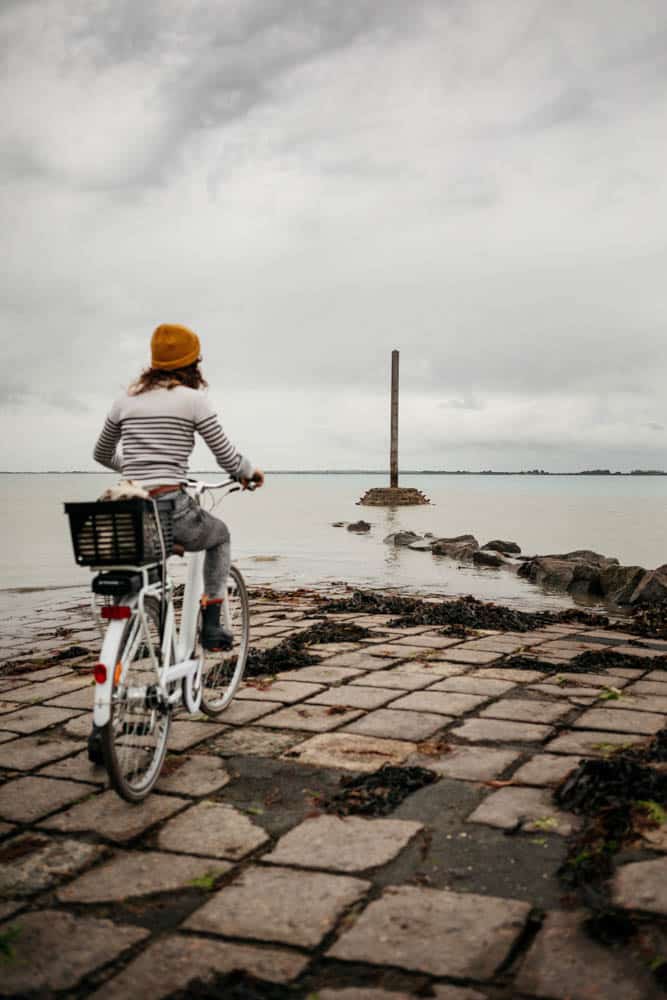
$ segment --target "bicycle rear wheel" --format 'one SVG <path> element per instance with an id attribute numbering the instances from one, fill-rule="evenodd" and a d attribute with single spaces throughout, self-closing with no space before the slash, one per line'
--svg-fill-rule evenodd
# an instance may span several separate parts
<path id="1" fill-rule="evenodd" d="M 240 572 L 235 566 L 231 566 L 227 584 L 226 617 L 224 624 L 232 632 L 234 641 L 232 649 L 224 652 L 216 652 L 204 650 L 199 639 L 201 628 L 201 614 L 197 632 L 198 637 L 196 655 L 203 658 L 201 711 L 210 716 L 217 716 L 226 709 L 231 702 L 242 679 L 247 659 L 249 643 L 249 601 L 244 581 Z"/>
<path id="2" fill-rule="evenodd" d="M 121 797 L 130 802 L 139 802 L 147 796 L 158 779 L 166 751 L 170 724 L 170 710 L 160 700 L 155 670 L 150 656 L 145 627 L 131 619 L 120 644 L 117 660 L 122 666 L 122 672 L 113 689 L 110 721 L 101 729 L 102 747 L 106 766 L 112 786 Z M 159 603 L 154 597 L 146 597 L 144 605 L 148 630 L 154 649 L 159 657 L 160 650 Z"/>

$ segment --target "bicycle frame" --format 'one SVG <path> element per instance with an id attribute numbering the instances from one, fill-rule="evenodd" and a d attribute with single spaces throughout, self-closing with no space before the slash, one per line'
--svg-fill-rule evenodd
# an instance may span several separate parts
<path id="1" fill-rule="evenodd" d="M 203 587 L 203 572 L 204 550 L 189 553 L 180 629 L 176 628 L 173 600 L 173 583 L 163 569 L 162 582 L 148 583 L 148 572 L 152 567 L 124 566 L 119 568 L 142 573 L 143 585 L 139 592 L 120 601 L 116 606 L 130 609 L 126 616 L 110 622 L 105 632 L 99 663 L 105 667 L 104 679 L 96 684 L 94 704 L 94 724 L 100 728 L 110 721 L 114 685 L 122 684 L 126 666 L 119 657 L 122 642 L 129 625 L 130 633 L 124 647 L 128 661 L 133 656 L 137 643 L 145 641 L 155 673 L 155 688 L 164 704 L 174 706 L 182 700 L 190 713 L 198 711 L 201 700 L 201 675 L 204 658 L 192 658 L 196 640 L 199 600 Z M 166 604 L 161 641 L 161 650 L 157 652 L 151 637 L 145 605 L 146 596 L 152 596 Z M 230 483 L 214 484 L 196 483 L 195 496 L 197 502 L 205 490 L 231 486 Z M 138 698 L 146 698 L 146 690 L 136 692 Z M 169 691 L 170 686 L 180 681 L 175 690 Z M 225 603 L 225 615 L 229 613 Z M 193 485 L 189 480 L 185 485 Z"/>
<path id="2" fill-rule="evenodd" d="M 106 669 L 105 681 L 96 684 L 94 707 L 94 721 L 96 726 L 104 726 L 110 720 L 113 689 L 115 684 L 122 684 L 125 664 L 119 658 L 120 647 L 129 625 L 130 633 L 124 645 L 126 654 L 130 659 L 139 642 L 145 642 L 155 673 L 155 686 L 165 704 L 176 705 L 183 698 L 189 712 L 198 711 L 201 694 L 199 681 L 202 667 L 202 659 L 190 657 L 195 645 L 199 600 L 202 589 L 203 552 L 189 553 L 188 569 L 183 602 L 181 626 L 177 630 L 172 596 L 173 586 L 171 580 L 167 580 L 166 613 L 160 650 L 156 649 L 151 636 L 145 606 L 146 596 L 153 596 L 159 600 L 162 594 L 162 583 L 147 584 L 136 594 L 122 601 L 116 606 L 129 608 L 129 617 L 111 621 L 106 630 L 99 661 Z M 183 681 L 182 692 L 180 684 L 175 691 L 169 691 L 170 686 L 179 681 Z M 124 567 L 137 570 L 141 567 Z"/>

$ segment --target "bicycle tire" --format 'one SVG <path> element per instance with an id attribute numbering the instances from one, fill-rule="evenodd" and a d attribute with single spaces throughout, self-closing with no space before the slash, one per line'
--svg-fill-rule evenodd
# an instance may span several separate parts
<path id="1" fill-rule="evenodd" d="M 166 752 L 171 718 L 170 710 L 151 703 L 150 689 L 155 686 L 155 672 L 150 659 L 143 630 L 137 631 L 134 621 L 130 620 L 121 639 L 116 662 L 123 663 L 122 683 L 114 684 L 110 720 L 101 730 L 103 756 L 111 785 L 125 801 L 136 803 L 146 798 L 158 780 Z M 160 650 L 160 623 L 159 603 L 155 597 L 145 597 L 144 606 L 154 646 Z M 137 691 L 148 692 L 143 699 L 137 698 Z"/>
<path id="2" fill-rule="evenodd" d="M 249 644 L 249 601 L 246 587 L 242 575 L 236 566 L 231 566 L 227 584 L 227 605 L 230 618 L 226 625 L 230 626 L 235 641 L 232 649 L 224 652 L 212 652 L 204 650 L 199 640 L 197 646 L 197 655 L 203 657 L 201 710 L 208 716 L 217 717 L 229 706 L 243 677 L 247 660 Z M 201 612 L 196 635 L 200 636 L 201 628 Z"/>

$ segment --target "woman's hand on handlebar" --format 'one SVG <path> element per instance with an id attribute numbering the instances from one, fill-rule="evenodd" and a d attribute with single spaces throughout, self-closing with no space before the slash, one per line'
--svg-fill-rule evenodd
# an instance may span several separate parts
<path id="1" fill-rule="evenodd" d="M 257 468 L 254 471 L 250 479 L 244 478 L 240 480 L 243 489 L 255 489 L 261 487 L 264 483 L 264 474 L 262 470 Z"/>

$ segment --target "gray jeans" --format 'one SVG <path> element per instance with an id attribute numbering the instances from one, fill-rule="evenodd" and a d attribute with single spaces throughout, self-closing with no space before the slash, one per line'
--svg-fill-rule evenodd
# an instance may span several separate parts
<path id="1" fill-rule="evenodd" d="M 186 551 L 195 551 L 206 550 L 204 565 L 204 593 L 209 597 L 225 597 L 225 587 L 231 561 L 230 535 L 227 526 L 219 519 L 197 505 L 192 498 L 182 491 L 166 494 L 161 499 L 169 499 L 174 501 L 173 522 L 173 540 L 184 547 Z"/>

